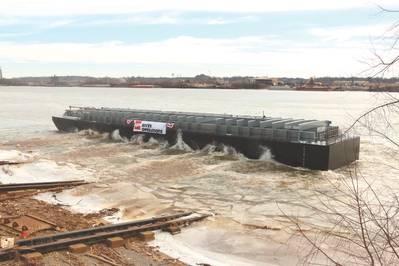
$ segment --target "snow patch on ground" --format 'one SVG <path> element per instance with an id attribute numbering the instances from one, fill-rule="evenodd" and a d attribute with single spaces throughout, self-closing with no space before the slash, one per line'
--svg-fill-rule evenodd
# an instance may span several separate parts
<path id="1" fill-rule="evenodd" d="M 83 196 L 79 195 L 78 197 L 70 193 L 72 192 L 67 190 L 68 191 L 63 191 L 59 193 L 54 193 L 50 192 L 42 193 L 33 198 L 44 201 L 48 203 L 57 205 L 58 204 L 66 205 L 67 209 L 77 213 L 81 213 L 85 214 L 98 212 L 102 210 L 101 206 L 104 204 L 103 199 L 99 196 L 94 194 L 90 194 Z"/>
<path id="2" fill-rule="evenodd" d="M 241 266 L 250 266 L 257 265 L 270 266 L 275 265 L 258 261 L 254 261 L 238 256 L 231 254 L 228 252 L 214 252 L 207 249 L 207 238 L 204 234 L 203 230 L 199 230 L 193 228 L 189 229 L 184 229 L 179 235 L 174 235 L 164 232 L 157 232 L 155 240 L 149 242 L 149 246 L 158 247 L 160 251 L 174 258 L 176 258 L 190 265 L 207 264 L 214 266 L 226 266 L 230 265 Z"/>
<path id="3" fill-rule="evenodd" d="M 74 164 L 68 163 L 64 163 L 60 164 L 50 160 L 42 159 L 34 161 L 28 161 L 35 156 L 32 154 L 28 154 L 15 150 L 0 150 L 0 160 L 9 161 L 16 161 L 20 162 L 25 161 L 26 163 L 15 165 L 6 165 L 0 166 L 0 183 L 5 184 L 18 183 L 52 182 L 74 180 L 84 180 L 90 182 L 96 181 L 94 175 L 90 169 L 83 169 Z M 86 213 L 93 213 L 101 211 L 105 201 L 99 196 L 94 194 L 78 195 L 74 195 L 74 190 L 72 189 L 57 193 L 47 192 L 35 196 L 35 198 L 53 204 L 60 204 L 64 205 L 73 212 Z M 111 216 L 106 217 L 107 220 L 117 222 L 122 215 L 120 211 Z"/>
<path id="4" fill-rule="evenodd" d="M 53 161 L 47 160 L 39 160 L 35 162 L 17 165 L 5 165 L 0 168 L 0 183 L 20 183 L 43 182 L 62 181 L 82 179 L 88 181 L 92 180 L 93 176 L 91 172 L 83 169 L 79 169 L 76 165 L 67 163 L 60 165 Z"/>
<path id="5" fill-rule="evenodd" d="M 108 216 L 102 218 L 105 220 L 113 224 L 125 222 L 129 221 L 130 220 L 125 220 L 123 217 L 123 210 L 119 210 L 118 212 L 114 213 L 115 214 Z"/>
<path id="6" fill-rule="evenodd" d="M 95 213 L 99 212 L 104 209 L 106 202 L 103 197 L 95 194 L 77 195 L 73 195 L 73 190 L 68 190 L 58 193 L 46 192 L 35 196 L 34 198 L 55 205 L 60 204 L 70 211 L 76 213 L 86 214 Z M 119 210 L 119 211 L 109 216 L 103 217 L 103 219 L 111 223 L 117 223 L 122 222 L 123 210 Z"/>

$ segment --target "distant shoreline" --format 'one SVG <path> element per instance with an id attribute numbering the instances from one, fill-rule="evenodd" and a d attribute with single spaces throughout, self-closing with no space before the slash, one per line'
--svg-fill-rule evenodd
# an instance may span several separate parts
<path id="1" fill-rule="evenodd" d="M 92 85 L 88 86 L 76 85 L 32 85 L 20 84 L 16 85 L 4 84 L 0 84 L 0 87 L 36 87 L 69 88 L 88 88 L 86 89 L 95 88 L 107 88 L 111 89 L 116 88 L 128 88 L 133 90 L 136 89 L 178 89 L 182 90 L 186 89 L 207 90 L 255 90 L 262 91 L 266 90 L 273 91 L 287 91 L 310 92 L 342 92 L 346 91 L 375 92 L 399 92 L 399 87 L 391 88 L 361 88 L 357 87 L 353 88 L 340 88 L 325 90 L 327 89 L 311 89 L 313 88 L 305 89 L 287 88 L 281 89 L 272 87 L 258 88 L 240 88 L 218 87 L 167 87 L 153 86 L 149 87 L 135 86 L 121 86 L 99 85 Z"/>
<path id="2" fill-rule="evenodd" d="M 112 88 L 116 87 L 125 88 L 141 88 L 148 89 L 152 88 L 195 89 L 243 89 L 260 90 L 293 91 L 367 91 L 390 92 L 399 92 L 399 78 L 392 78 L 338 77 L 312 77 L 308 79 L 302 78 L 295 78 L 282 77 L 278 78 L 268 77 L 255 77 L 247 76 L 225 77 L 215 77 L 201 74 L 193 77 L 129 77 L 113 78 L 107 77 L 73 76 L 54 76 L 9 78 L 0 78 L 0 85 L 7 86 L 58 87 L 75 87 L 88 88 L 93 87 Z"/>

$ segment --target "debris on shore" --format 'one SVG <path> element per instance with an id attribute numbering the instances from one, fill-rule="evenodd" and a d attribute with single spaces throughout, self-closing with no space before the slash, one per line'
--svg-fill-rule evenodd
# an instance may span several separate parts
<path id="1" fill-rule="evenodd" d="M 149 219 L 131 222 L 132 226 L 127 228 L 128 223 L 109 225 L 102 219 L 107 213 L 92 214 L 89 216 L 71 212 L 59 206 L 52 205 L 29 197 L 25 197 L 14 200 L 7 200 L 0 202 L 0 233 L 4 239 L 13 237 L 15 246 L 0 250 L 0 257 L 6 258 L 8 254 L 17 254 L 21 252 L 21 256 L 9 257 L 14 260 L 0 262 L 0 265 L 22 265 L 32 263 L 44 263 L 44 265 L 84 265 L 90 261 L 102 265 L 187 265 L 158 251 L 156 247 L 148 246 L 144 243 L 153 239 L 154 235 L 151 230 L 162 229 L 166 231 L 172 231 L 180 226 L 184 226 L 194 221 L 201 220 L 207 216 L 194 216 L 190 213 L 182 213 L 174 215 L 157 217 Z M 44 239 L 57 239 L 57 236 L 59 240 L 58 244 L 63 243 L 66 248 L 60 252 L 58 248 L 51 249 L 43 247 L 45 243 Z M 78 244 L 65 245 L 65 239 L 60 239 L 63 235 L 66 237 L 70 235 L 79 235 Z M 90 230 L 100 232 L 94 235 L 83 233 Z M 35 243 L 37 250 L 31 246 L 26 243 Z M 106 237 L 113 234 L 121 236 Z M 115 228 L 122 232 L 111 231 Z M 68 238 L 71 243 L 75 240 Z M 23 233 L 27 227 L 27 232 Z M 100 241 L 91 241 L 101 239 Z M 42 253 L 36 250 L 44 251 Z"/>
<path id="2" fill-rule="evenodd" d="M 82 179 L 60 181 L 55 177 L 54 181 L 50 181 L 45 177 L 44 182 L 12 183 L 0 184 L 0 265 L 139 265 L 187 265 L 177 259 L 172 258 L 160 252 L 157 247 L 149 246 L 145 243 L 155 238 L 154 231 L 159 230 L 175 234 L 180 232 L 180 227 L 188 225 L 193 222 L 206 218 L 208 215 L 195 215 L 191 212 L 179 213 L 111 225 L 106 218 L 116 214 L 121 210 L 115 207 L 102 209 L 96 212 L 88 213 L 75 213 L 68 210 L 64 204 L 51 204 L 31 197 L 46 192 L 58 192 L 75 187 L 90 184 Z M 17 167 L 24 162 L 1 160 L 0 164 L 4 167 Z M 10 175 L 10 180 L 5 180 L 10 182 L 14 175 Z M 26 181 L 20 179 L 16 182 Z"/>

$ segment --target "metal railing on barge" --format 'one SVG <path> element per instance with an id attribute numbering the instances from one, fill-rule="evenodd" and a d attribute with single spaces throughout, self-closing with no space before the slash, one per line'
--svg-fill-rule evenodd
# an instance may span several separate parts
<path id="1" fill-rule="evenodd" d="M 84 107 L 71 106 L 65 113 L 65 116 L 75 117 L 81 120 L 103 123 L 119 127 L 125 125 L 127 119 L 132 119 L 162 122 L 175 123 L 176 127 L 184 132 L 208 134 L 256 139 L 267 141 L 292 142 L 313 144 L 320 145 L 326 145 L 344 140 L 350 136 L 341 134 L 340 129 L 336 126 L 332 126 L 330 121 L 325 121 L 285 118 L 277 118 L 262 116 L 235 116 L 228 114 L 218 114 L 185 112 L 133 109 L 104 108 Z"/>

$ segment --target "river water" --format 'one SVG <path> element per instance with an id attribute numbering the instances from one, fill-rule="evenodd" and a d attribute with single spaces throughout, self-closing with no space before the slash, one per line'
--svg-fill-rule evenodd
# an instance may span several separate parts
<path id="1" fill-rule="evenodd" d="M 40 195 L 39 199 L 69 204 L 72 211 L 89 212 L 113 207 L 121 209 L 117 214 L 108 219 L 113 222 L 152 216 L 180 210 L 192 210 L 216 215 L 205 222 L 192 226 L 176 236 L 160 233 L 152 244 L 159 247 L 163 251 L 193 264 L 201 262 L 216 265 L 285 265 L 294 264 L 301 260 L 300 240 L 289 241 L 290 235 L 285 228 L 282 212 L 320 224 L 307 204 L 318 204 L 313 192 L 314 188 L 329 190 L 329 180 L 344 176 L 350 167 L 333 171 L 314 171 L 286 166 L 273 161 L 273 155 L 266 151 L 260 160 L 249 160 L 229 147 L 222 152 L 215 152 L 212 146 L 200 151 L 193 151 L 181 142 L 174 147 L 168 147 L 166 143 L 154 140 L 144 144 L 139 137 L 129 141 L 122 140 L 116 131 L 110 136 L 89 131 L 68 134 L 57 132 L 51 120 L 51 115 L 61 115 L 67 106 L 113 107 L 178 111 L 221 113 L 240 115 L 264 115 L 279 117 L 330 120 L 344 129 L 352 124 L 355 118 L 374 106 L 387 100 L 391 96 L 380 93 L 358 92 L 309 92 L 254 90 L 136 89 L 126 88 L 0 87 L 0 159 L 18 159 L 31 161 L 25 165 L 0 168 L 0 182 L 16 182 L 56 180 L 83 178 L 94 182 L 89 185 L 53 195 L 47 194 Z M 357 128 L 355 133 L 362 135 L 360 159 L 357 165 L 365 176 L 377 182 L 380 187 L 388 186 L 393 190 L 399 190 L 399 186 L 395 179 L 399 172 L 394 166 L 399 158 L 388 142 L 369 134 L 364 128 Z M 375 124 L 384 123 L 374 116 Z M 399 126 L 395 117 L 393 123 Z"/>

